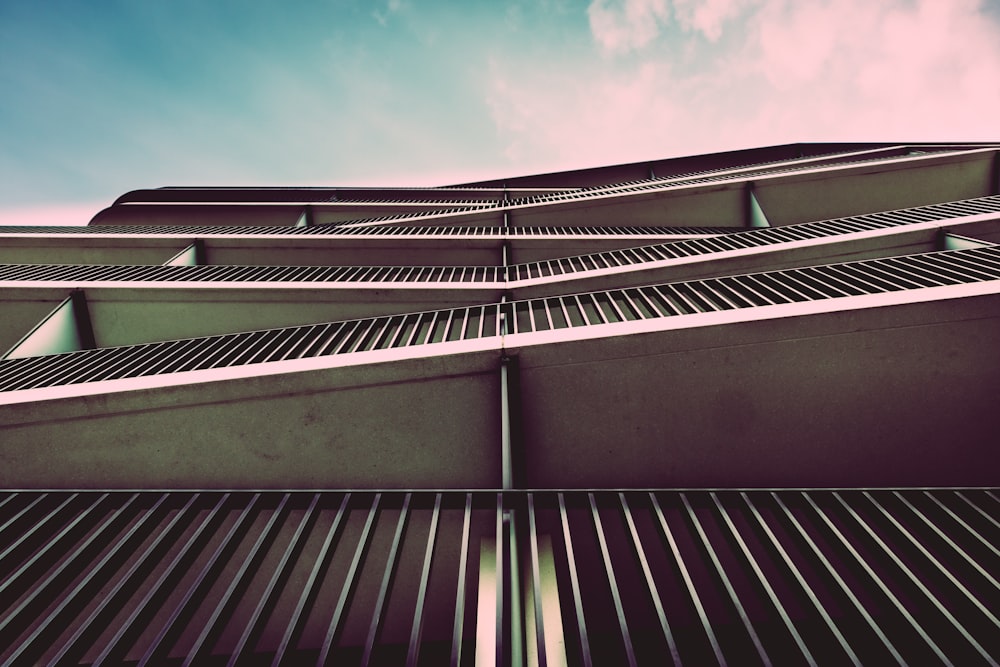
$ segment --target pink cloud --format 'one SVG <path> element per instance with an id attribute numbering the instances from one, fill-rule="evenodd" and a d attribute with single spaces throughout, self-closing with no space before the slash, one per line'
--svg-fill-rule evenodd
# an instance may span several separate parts
<path id="1" fill-rule="evenodd" d="M 677 21 L 681 27 L 688 31 L 700 32 L 711 41 L 716 41 L 721 35 L 724 24 L 736 19 L 748 8 L 757 4 L 757 0 L 673 0 L 673 10 Z"/>
<path id="2" fill-rule="evenodd" d="M 698 4 L 685 0 L 670 3 L 594 1 L 589 10 L 595 49 L 590 60 L 565 58 L 542 68 L 527 60 L 495 66 L 489 77 L 489 106 L 509 160 L 524 170 L 651 159 L 655 157 L 797 141 L 998 141 L 1000 132 L 1000 23 L 982 13 L 974 0 L 896 0 L 877 4 L 859 0 L 795 3 L 790 0 L 710 0 Z M 610 57 L 628 50 L 628 58 Z"/>
<path id="3" fill-rule="evenodd" d="M 623 52 L 644 46 L 656 38 L 659 33 L 659 25 L 669 20 L 668 1 L 663 0 L 593 0 L 587 10 L 592 34 L 601 47 L 610 53 Z"/>

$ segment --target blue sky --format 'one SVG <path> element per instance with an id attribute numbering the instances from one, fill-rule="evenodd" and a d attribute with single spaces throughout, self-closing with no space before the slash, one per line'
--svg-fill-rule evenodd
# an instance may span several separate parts
<path id="1" fill-rule="evenodd" d="M 551 0 L 498 2 L 406 0 L 300 2 L 110 1 L 75 2 L 4 0 L 0 5 L 0 223 L 81 223 L 126 190 L 167 185 L 234 185 L 437 184 L 777 143 L 830 140 L 1000 140 L 1000 0 Z"/>

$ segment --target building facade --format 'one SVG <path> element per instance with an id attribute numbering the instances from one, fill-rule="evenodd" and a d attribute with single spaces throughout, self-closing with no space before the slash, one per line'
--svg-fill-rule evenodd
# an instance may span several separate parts
<path id="1" fill-rule="evenodd" d="M 168 188 L 129 192 L 83 227 L 0 227 L 0 485 L 0 664 L 542 664 L 996 664 L 1000 657 L 1000 505 L 995 415 L 1000 391 L 1000 144 L 808 144 L 791 145 L 432 188 Z"/>

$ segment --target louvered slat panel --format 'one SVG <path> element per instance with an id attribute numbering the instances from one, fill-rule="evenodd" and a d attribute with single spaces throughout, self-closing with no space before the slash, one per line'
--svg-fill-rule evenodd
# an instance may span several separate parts
<path id="1" fill-rule="evenodd" d="M 338 664 L 366 659 L 372 664 L 470 664 L 480 658 L 504 666 L 524 651 L 577 664 L 924 664 L 928 661 L 986 665 L 1000 658 L 999 582 L 1000 501 L 993 489 L 858 490 L 692 490 L 334 492 L 330 491 L 6 492 L 0 504 L 0 637 L 0 664 Z M 508 528 L 517 524 L 523 547 L 513 559 Z M 523 622 L 524 646 L 511 645 L 511 623 Z"/>

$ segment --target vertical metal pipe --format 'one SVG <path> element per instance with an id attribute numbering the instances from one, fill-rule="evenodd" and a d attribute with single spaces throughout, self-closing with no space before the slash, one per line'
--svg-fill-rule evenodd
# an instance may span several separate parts
<path id="1" fill-rule="evenodd" d="M 510 652 L 510 664 L 514 667 L 521 667 L 524 663 L 524 637 L 521 578 L 519 565 L 520 559 L 518 541 L 517 514 L 516 510 L 505 510 L 505 522 L 507 530 L 508 547 L 505 553 L 509 574 L 507 581 L 509 586 Z"/>
<path id="2" fill-rule="evenodd" d="M 502 489 L 509 490 L 513 488 L 513 472 L 512 439 L 510 413 L 510 373 L 509 369 L 511 360 L 505 353 L 501 358 L 500 372 L 501 404 L 501 455 Z"/>
<path id="3" fill-rule="evenodd" d="M 503 502 L 503 493 L 496 493 L 495 542 L 494 556 L 495 560 L 495 575 L 494 579 L 496 592 L 495 609 L 496 613 L 495 628 L 495 655 L 496 665 L 504 665 L 504 587 L 503 583 L 504 577 L 504 555 L 505 540 Z M 486 619 L 480 618 L 480 622 Z"/>

